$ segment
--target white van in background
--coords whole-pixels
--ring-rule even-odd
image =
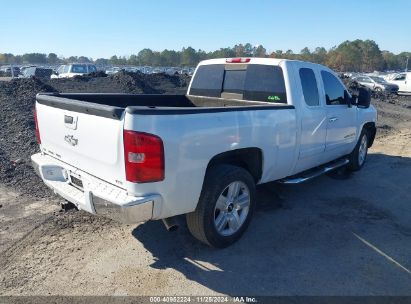
[[[55,74],[52,75],[51,78],[70,78],[75,76],[88,74],[90,73],[97,72],[96,66],[92,64],[88,64],[74,63],[75,64],[62,65],[59,67]]]

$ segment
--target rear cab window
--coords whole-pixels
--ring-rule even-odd
[[[309,106],[319,106],[320,104],[319,98],[318,87],[316,79],[316,77],[313,70],[309,68],[301,68],[299,71],[300,79],[303,92],[304,99],[306,104]]]
[[[223,84],[223,92],[234,93],[243,94],[246,75],[246,70],[226,70],[225,72]]]
[[[255,64],[239,65],[237,69],[235,65],[216,64],[199,66],[192,82],[189,94],[198,96],[215,97],[221,98],[224,93],[229,93],[236,94],[236,99],[251,101],[269,102],[278,103],[287,103],[285,83],[282,69],[278,66]]]
[[[194,95],[212,97],[221,97],[222,87],[224,77],[225,69],[224,65],[220,64],[214,65],[207,65],[199,66],[196,73],[191,85],[190,95]]]

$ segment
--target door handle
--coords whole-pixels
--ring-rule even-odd
[[[334,122],[338,120],[338,117],[333,117],[329,119],[329,122]]]

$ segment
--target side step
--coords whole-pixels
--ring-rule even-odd
[[[278,181],[279,183],[288,184],[299,184],[319,176],[328,172],[332,171],[348,164],[350,160],[346,159],[340,159],[316,168],[305,171],[297,175],[292,176],[282,179]]]

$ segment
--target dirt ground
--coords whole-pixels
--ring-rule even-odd
[[[30,175],[26,158],[16,163],[16,156],[8,150],[9,142],[0,141],[0,164],[9,164],[0,182],[0,295],[207,295],[216,294],[239,295],[411,295],[411,99],[402,98],[388,101],[374,100],[373,104],[379,109],[378,135],[363,169],[355,174],[323,176],[301,185],[285,186],[272,183],[259,187],[257,212],[249,228],[241,240],[232,246],[222,250],[213,249],[199,243],[189,234],[183,217],[179,219],[181,226],[176,232],[167,232],[161,222],[150,222],[138,225],[122,225],[101,217],[91,216],[81,211],[60,212],[58,205],[60,200],[45,189],[39,191],[41,195],[31,195],[39,186],[32,186],[40,182]],[[14,183],[11,174],[32,179],[28,186],[35,188],[25,192],[22,183]]]
[[[405,131],[377,140],[363,170],[343,180],[324,176],[302,185],[288,186],[267,185],[259,189],[258,209],[252,224],[242,239],[233,246],[223,250],[215,250],[202,245],[192,238],[184,225],[176,232],[167,233],[161,222],[150,222],[136,226],[121,225],[106,219],[90,216],[83,212],[59,212],[53,202],[22,199],[15,193],[1,189],[1,229],[0,294],[7,295],[177,295],[188,294],[207,295],[211,294],[286,295],[411,295],[411,169],[411,132]]]

